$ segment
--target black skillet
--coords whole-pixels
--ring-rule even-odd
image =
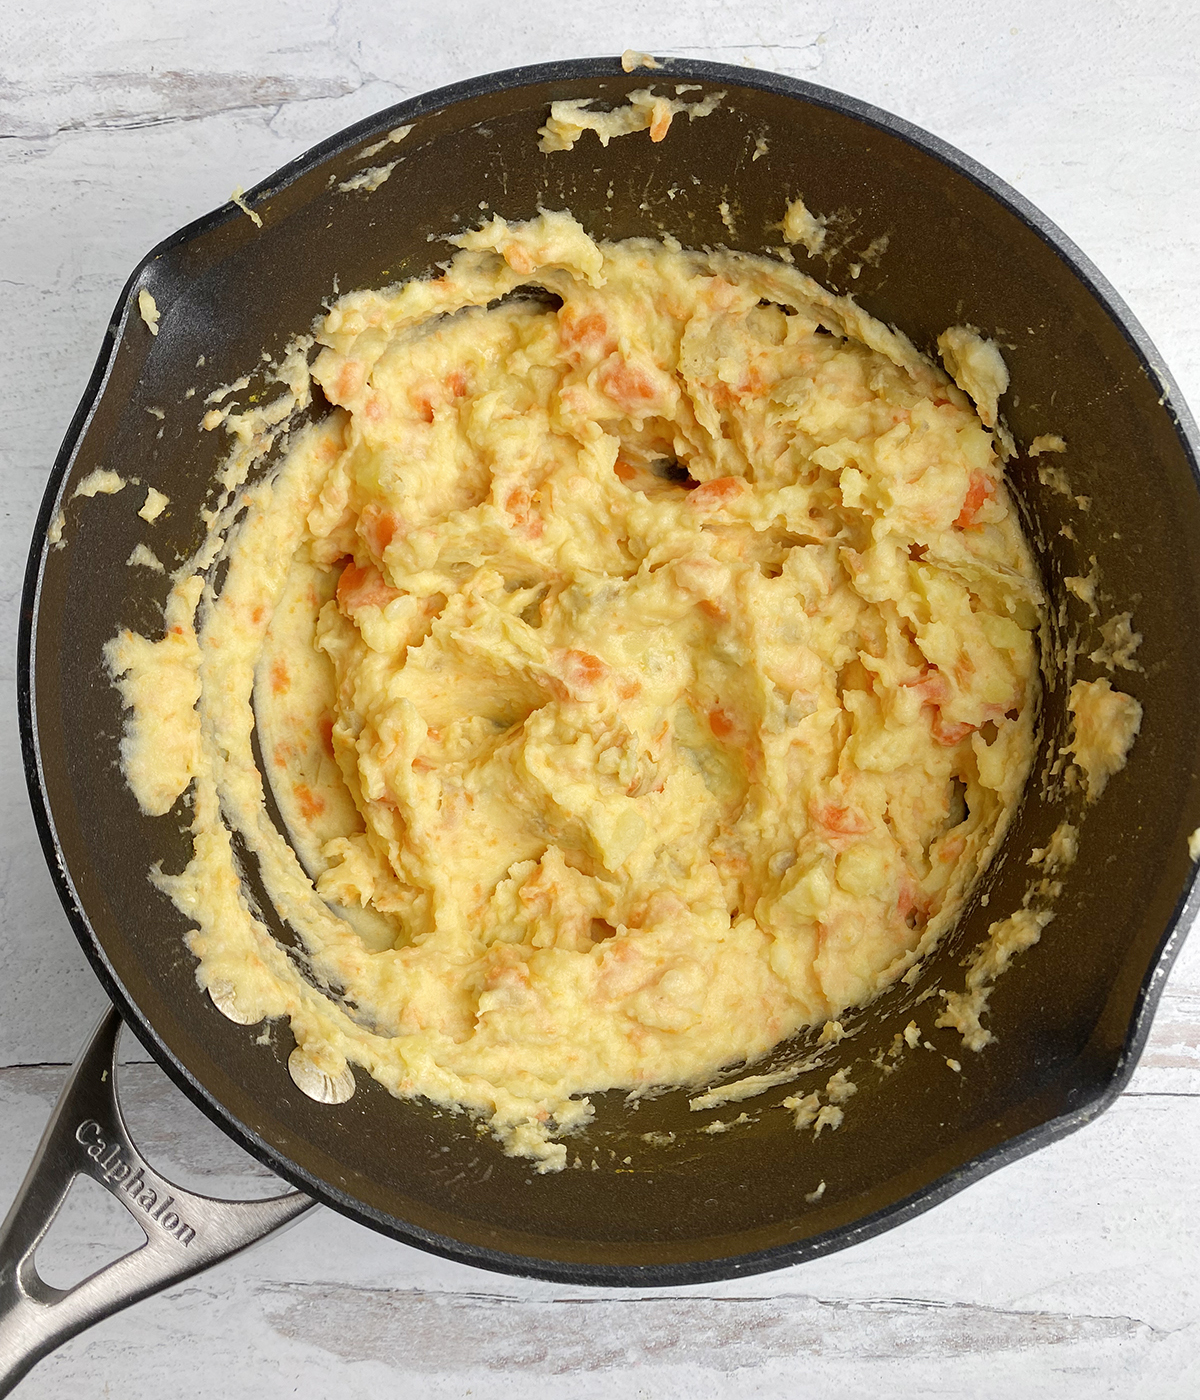
[[[74,930],[120,1014],[182,1090],[249,1152],[313,1198],[402,1241],[484,1268],[584,1285],[681,1285],[763,1271],[841,1248],[919,1213],[989,1171],[1084,1124],[1112,1101],[1130,1076],[1167,971],[1195,907],[1187,835],[1200,824],[1196,696],[1200,693],[1200,515],[1195,427],[1149,340],[1105,280],[1052,224],[994,176],[938,140],[883,112],[819,87],[763,72],[672,60],[662,73],[624,73],[614,60],[584,60],[486,76],[406,102],[324,142],[246,196],[263,227],[229,205],[163,242],[131,276],[50,480],[29,560],[20,637],[20,707],[26,769],[42,845]],[[514,220],[566,207],[602,237],[673,233],[685,244],[775,248],[785,199],[797,195],[833,220],[832,258],[797,262],[930,350],[942,328],[968,321],[1000,339],[1013,377],[1004,410],[1019,442],[1059,432],[1070,447],[1061,464],[1090,510],[1038,483],[1035,464],[1020,455],[1010,471],[1055,608],[1095,554],[1109,611],[1133,609],[1143,671],[1118,675],[1146,712],[1131,761],[1088,816],[1053,924],[996,985],[989,1019],[997,1042],[975,1056],[933,1025],[938,999],[917,1001],[928,987],[962,987],[961,960],[994,920],[1020,906],[1029,859],[1067,810],[1039,801],[1037,780],[1066,738],[1065,685],[1049,671],[1035,781],[985,886],[914,987],[899,986],[858,1019],[858,1034],[829,1055],[822,1076],[845,1064],[860,1089],[840,1131],[801,1135],[775,1106],[793,1085],[751,1101],[750,1123],[716,1136],[697,1131],[722,1113],[693,1113],[679,1090],[628,1108],[619,1093],[599,1097],[596,1123],[568,1146],[590,1169],[539,1177],[458,1116],[393,1098],[363,1074],[349,1103],[323,1106],[301,1095],[288,1074],[289,1032],[233,1025],[197,989],[182,916],[145,878],[151,864],[183,865],[186,820],[143,819],[116,768],[121,706],[101,663],[102,644],[124,626],[155,634],[168,582],[124,563],[146,532],[129,493],[71,501],[77,482],[99,466],[163,487],[172,503],[151,539],[168,563],[192,552],[223,442],[197,427],[203,395],[277,353],[337,292],[425,275],[450,251],[439,235],[478,222],[484,205]],[[540,154],[536,134],[555,98],[589,97],[611,106],[650,83],[669,93],[679,81],[726,94],[711,117],[676,120],[661,145],[638,133],[602,148],[589,132],[570,153]],[[938,1053],[911,1052],[889,1076],[869,1061],[912,1018]],[[357,170],[401,160],[375,192],[338,190]],[[138,289],[150,289],[163,316],[155,339],[137,314]],[[363,150],[403,123],[412,134],[369,158]],[[48,547],[47,529],[64,508],[64,547]],[[860,255],[881,234],[888,248],[875,264]],[[1069,622],[1088,626],[1084,604],[1068,597]],[[736,224],[731,236],[717,208],[724,199]],[[667,1146],[648,1146],[645,1134],[676,1135]],[[1105,674],[1085,658],[1080,676]]]

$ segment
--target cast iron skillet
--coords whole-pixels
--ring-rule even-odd
[[[395,1238],[472,1265],[584,1285],[687,1284],[767,1270],[841,1248],[918,1213],[989,1171],[1084,1124],[1112,1101],[1130,1075],[1166,973],[1195,906],[1186,837],[1200,822],[1196,696],[1200,691],[1200,521],[1195,428],[1149,340],[1108,284],[1060,231],[994,176],[935,138],[885,113],[820,87],[757,71],[672,60],[663,72],[625,74],[614,60],[584,60],[489,75],[406,102],[331,138],[247,196],[264,227],[228,205],[160,244],[131,276],[50,480],[29,561],[20,640],[21,724],[32,803],[48,861],[75,932],[119,1012],[184,1093],[255,1157],[320,1201]],[[1090,638],[1087,610],[1061,584],[1097,558],[1108,613],[1133,609],[1144,670],[1115,677],[1146,711],[1131,761],[1083,822],[1080,853],[1046,935],[996,985],[989,1022],[998,1040],[979,1056],[933,1025],[939,1000],[917,1001],[929,986],[962,987],[961,959],[1025,894],[1029,854],[1070,810],[1039,801],[1039,778],[1066,738],[1065,685],[1048,675],[1041,747],[1029,795],[979,896],[914,987],[899,987],[872,1007],[819,1076],[846,1064],[860,1089],[840,1131],[801,1135],[777,1105],[791,1085],[745,1105],[754,1121],[720,1135],[697,1130],[738,1110],[693,1113],[678,1090],[630,1109],[618,1093],[599,1098],[596,1124],[568,1145],[586,1168],[541,1177],[478,1134],[470,1119],[392,1098],[363,1074],[349,1103],[325,1107],[300,1094],[286,1071],[290,1034],[232,1025],[197,990],[182,916],[145,878],[151,864],[184,864],[186,806],[175,821],[143,819],[116,768],[121,706],[100,662],[103,643],[126,625],[156,636],[168,581],[124,564],[141,539],[170,564],[191,554],[223,438],[197,429],[205,393],[237,378],[310,324],[336,292],[424,275],[451,251],[438,236],[479,221],[484,205],[514,220],[569,207],[591,231],[611,238],[672,232],[687,246],[725,243],[757,253],[777,246],[785,198],[802,193],[811,210],[836,215],[831,258],[797,262],[930,350],[944,327],[968,321],[1000,339],[1013,375],[1006,416],[1019,442],[1054,431],[1070,445],[1062,464],[1090,510],[1038,483],[1035,464],[1020,456],[1010,468],[1052,598]],[[637,133],[602,148],[589,132],[570,153],[540,154],[536,134],[552,99],[590,96],[610,105],[651,82],[664,92],[680,81],[727,94],[714,115],[691,123],[679,116],[660,145]],[[152,530],[134,515],[143,492],[70,500],[78,480],[101,466],[163,488],[172,505]],[[869,1058],[913,1017],[939,1053],[914,1052],[886,1075]],[[374,193],[336,188],[358,170],[401,159]],[[139,288],[152,291],[163,318],[155,339],[136,314]],[[368,159],[362,151],[402,123],[413,133]],[[851,272],[868,243],[885,233],[887,253]],[[65,509],[64,547],[47,547],[47,527]],[[717,209],[724,198],[736,223],[732,237]],[[669,1146],[648,1146],[645,1134],[676,1134]],[[1080,677],[1106,674],[1083,657]]]

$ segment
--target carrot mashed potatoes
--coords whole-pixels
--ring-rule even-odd
[[[720,1068],[757,1059],[789,1035],[872,999],[932,947],[997,847],[1032,762],[1041,589],[1005,489],[996,440],[960,389],[902,338],[789,266],[651,241],[598,244],[566,213],[518,225],[497,218],[466,235],[442,277],[341,298],[324,321],[312,374],[334,409],[296,437],[275,474],[241,493],[221,591],[182,571],[162,643],[122,634],[108,659],[134,715],[125,742],[125,771],[145,811],[164,813],[190,784],[194,855],[183,874],[154,877],[191,919],[201,984],[233,1019],[290,1018],[296,1082],[328,1102],[349,1096],[357,1064],[393,1091],[482,1112],[507,1148],[552,1171],[566,1162],[560,1134],[590,1118],[589,1092],[703,1082]],[[244,889],[241,848],[253,854],[273,905],[304,941],[303,956],[284,951]]]

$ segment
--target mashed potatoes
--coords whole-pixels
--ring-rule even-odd
[[[995,441],[962,391],[899,336],[781,263],[649,242],[597,245],[568,214],[545,214],[523,226],[497,218],[466,236],[443,277],[344,297],[325,319],[313,373],[334,411],[297,437],[278,472],[240,495],[221,592],[184,570],[161,643],[124,634],[109,646],[109,662],[134,713],[125,741],[125,772],[146,811],[164,813],[190,783],[195,852],[183,874],[155,876],[191,920],[200,981],[233,1019],[290,1018],[295,1078],[319,1098],[346,1098],[358,1064],[393,1091],[481,1111],[509,1150],[561,1168],[560,1133],[589,1119],[588,1092],[701,1082],[877,995],[934,944],[998,844],[1031,765],[1041,590],[1006,493]],[[268,930],[240,875],[246,851],[305,953],[288,953]]]

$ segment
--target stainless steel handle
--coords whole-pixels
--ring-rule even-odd
[[[240,1251],[299,1216],[317,1203],[298,1190],[269,1200],[219,1201],[175,1186],[151,1168],[131,1140],[117,1099],[115,1050],[121,1021],[115,1009],[103,1017],[69,1076],[16,1199],[0,1230],[0,1396],[7,1395],[38,1360],[93,1323]],[[48,1286],[35,1271],[34,1255],[79,1173],[90,1175],[126,1207],[147,1236],[145,1243],[66,1290]]]

